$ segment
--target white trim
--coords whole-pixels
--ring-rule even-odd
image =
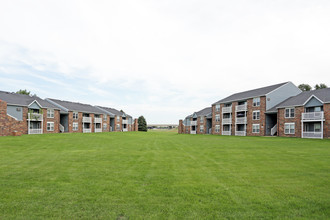
[[[14,119],[18,121],[21,121],[19,120],[13,116],[12,116],[7,113],[7,115]]]
[[[72,127],[73,132],[74,131],[78,131],[79,129],[79,123],[77,122],[73,122]],[[76,123],[77,126],[75,130],[75,128],[74,124],[75,125]]]
[[[284,123],[284,134],[295,134],[296,130],[295,125],[295,123]],[[289,129],[289,133],[286,133],[285,130],[286,130],[285,127],[287,125],[289,125]],[[291,131],[291,127],[290,129],[291,126],[290,125],[294,125],[294,133],[290,133]]]
[[[37,102],[39,101],[35,100],[31,102],[28,106],[29,107],[34,103],[36,102],[39,107],[42,108],[44,108]]]
[[[290,83],[294,85],[295,86],[291,81],[288,81],[288,82],[277,88],[273,90],[266,94],[264,95],[266,96],[277,90],[286,85]],[[301,91],[301,90],[300,89],[300,91]]]
[[[296,114],[295,111],[295,107],[287,107],[289,108],[285,108],[284,111],[284,118],[295,118]],[[286,117],[286,109],[287,109],[293,109],[294,113],[294,115],[295,116],[291,117],[291,110],[289,112],[289,117]]]
[[[255,110],[253,111],[252,112],[252,120],[260,120],[260,110]],[[254,118],[254,112],[259,112],[259,118],[255,119]]]
[[[261,101],[260,96],[258,97],[256,97],[252,99],[252,107],[260,107]],[[254,99],[259,99],[259,105],[254,105]],[[258,103],[258,102],[257,101],[257,103]]]
[[[46,123],[46,129],[47,131],[54,131],[55,128],[55,126],[54,126],[54,122],[48,122]],[[50,127],[50,129],[48,129],[48,124],[50,124],[51,125],[52,124],[52,126],[49,126]],[[51,129],[52,128],[52,129]]]
[[[325,103],[322,101],[317,97],[313,94],[314,95],[312,95],[307,99],[303,105],[304,106],[309,102],[312,97],[314,97],[315,98],[323,104]]]
[[[47,118],[54,118],[55,116],[55,110],[51,108],[47,108]],[[48,117],[48,111],[51,110],[52,110],[52,114],[53,116],[52,117]],[[50,115],[51,115],[51,114],[50,113]]]
[[[252,133],[260,133],[260,124],[252,124]],[[258,128],[258,132],[254,132],[253,129],[254,131],[254,126],[257,126]]]

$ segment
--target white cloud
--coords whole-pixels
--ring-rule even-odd
[[[81,89],[84,95],[77,97],[89,102],[96,102],[109,95],[107,103],[116,104],[137,114],[142,114],[145,108],[153,122],[159,122],[154,111],[163,111],[163,120],[173,123],[181,116],[179,112],[185,111],[189,114],[231,93],[291,80],[296,84],[303,83],[317,84],[321,82],[330,83],[329,73],[330,47],[330,3],[326,1],[207,1],[60,1],[14,1],[2,1],[0,9],[0,64],[13,64],[22,63],[40,72],[35,76],[73,93],[67,98],[75,98]],[[0,76],[4,77],[7,73],[1,68]],[[100,95],[99,100],[94,95]],[[117,96],[122,95],[122,100]]]

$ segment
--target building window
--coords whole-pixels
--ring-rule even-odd
[[[202,115],[200,118],[200,123],[204,123],[204,117]]]
[[[119,131],[120,131],[120,125],[118,123],[116,126],[116,130]]]
[[[216,104],[216,112],[219,112],[220,110],[220,104]]]
[[[103,130],[107,130],[107,123],[104,123],[103,126]]]
[[[200,132],[203,133],[204,133],[204,126],[202,125],[200,125]]]
[[[293,123],[285,123],[284,128],[285,132],[284,130],[285,134],[295,134],[295,124]]]
[[[54,131],[54,122],[47,122],[47,131]]]
[[[220,115],[218,114],[216,115],[215,116],[215,121],[218,122],[220,121]]]
[[[105,114],[103,114],[103,120],[106,121],[107,119],[107,115]]]
[[[259,133],[260,131],[260,124],[253,124],[252,127],[252,133]]]
[[[260,111],[259,110],[257,111],[253,111],[253,120],[259,120],[260,118]]]
[[[285,118],[294,118],[295,117],[295,113],[294,108],[286,108],[285,111]]]
[[[79,123],[75,122],[73,124],[73,131],[77,131],[78,129],[78,124]]]
[[[120,122],[120,116],[117,116],[117,122]]]
[[[215,131],[216,133],[220,133],[220,125],[215,125]]]
[[[78,112],[73,112],[73,119],[78,119]]]
[[[260,97],[256,97],[258,98],[253,98],[253,106],[256,106],[254,107],[259,106],[260,106]]]
[[[47,109],[47,118],[54,118],[54,109]]]

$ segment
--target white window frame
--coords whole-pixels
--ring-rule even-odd
[[[103,114],[103,120],[106,121],[107,121],[107,114]]]
[[[260,97],[257,97],[253,98],[253,107],[257,107],[260,106]]]
[[[117,116],[117,122],[120,122],[120,116]]]
[[[295,123],[285,123],[284,126],[284,133],[287,134],[295,134]],[[290,127],[293,125],[293,128]],[[285,127],[289,126],[288,127],[288,129]],[[288,132],[286,131],[288,130]]]
[[[47,118],[54,118],[54,109],[47,109]]]
[[[215,116],[215,120],[216,122],[220,122],[220,114],[216,114]]]
[[[204,133],[204,125],[200,125],[200,132],[203,133]]]
[[[103,130],[107,130],[107,123],[103,123]]]
[[[77,122],[73,122],[73,131],[78,131],[79,127],[79,124]]]
[[[73,119],[76,120],[77,120],[79,116],[78,117],[78,112],[73,112]]]
[[[252,124],[252,133],[260,133],[260,124]]]
[[[200,123],[204,123],[204,117],[202,116],[200,116]]]
[[[215,125],[215,133],[220,133],[220,125]]]
[[[116,130],[119,131],[120,129],[120,124],[116,124]]]
[[[54,131],[54,122],[47,122],[47,131]]]
[[[216,104],[215,109],[216,112],[219,112],[220,110],[220,104]]]
[[[295,116],[295,108],[293,107],[289,108],[285,108],[284,113],[284,117],[287,118],[294,118]],[[288,117],[287,114],[287,109],[288,111]],[[293,112],[293,117],[292,115]]]
[[[252,119],[255,120],[260,120],[260,110],[255,110],[257,111],[253,111],[252,114]]]

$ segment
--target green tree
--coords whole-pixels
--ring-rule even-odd
[[[31,93],[32,92],[28,91],[25,89],[23,90],[21,89],[15,93],[19,94],[30,95]]]
[[[302,84],[298,85],[298,88],[303,91],[309,91],[313,88],[309,85],[307,84]]]
[[[318,89],[328,88],[326,84],[322,83],[318,84],[316,84],[314,88],[317,90]]]
[[[143,131],[147,132],[147,123],[144,117],[145,116],[140,116],[138,119],[138,131]]]

